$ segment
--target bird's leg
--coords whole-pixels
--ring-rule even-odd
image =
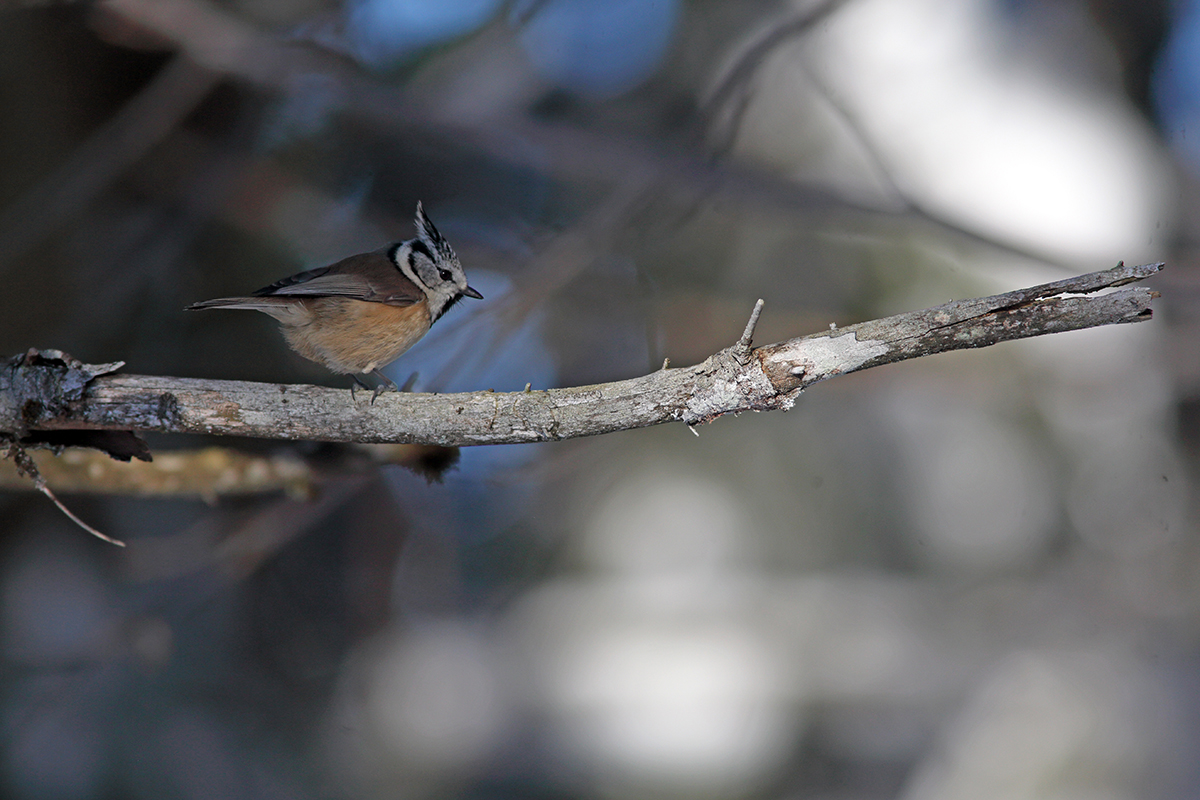
[[[413,389],[419,376],[419,372],[414,371],[400,388],[399,392],[412,392]]]
[[[370,390],[373,388],[356,375],[351,375],[353,382],[350,388],[353,403],[356,400],[355,393],[356,388],[360,388]]]
[[[385,390],[400,391],[399,387],[395,383],[376,368],[370,372],[382,381],[373,391],[371,403],[373,405],[378,396]]]

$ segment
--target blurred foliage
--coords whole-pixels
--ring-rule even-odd
[[[37,494],[0,494],[0,779],[5,797],[695,797],[949,798],[1194,796],[1200,724],[1195,686],[1200,590],[1192,469],[1200,439],[1200,316],[1194,276],[1196,193],[1185,128],[1196,110],[1195,3],[995,0],[460,0],[109,0],[0,4],[0,252],[2,353],[52,346],[89,362],[124,360],[132,373],[347,385],[288,351],[265,316],[182,313],[192,301],[251,290],[293,272],[411,235],[412,208],[421,199],[488,302],[455,310],[389,372],[423,392],[594,383],[696,361],[736,340],[757,297],[767,299],[758,342],[1128,262],[1166,259],[1163,308],[1151,325],[1068,334],[875,370],[810,389],[792,413],[726,419],[691,434],[680,425],[549,446],[469,449],[440,485],[385,463],[345,469],[317,444],[242,442],[249,458],[315,464],[311,499],[274,495],[203,499],[67,496],[73,510],[129,546],[126,552],[89,540]],[[157,436],[155,454],[217,443]]]

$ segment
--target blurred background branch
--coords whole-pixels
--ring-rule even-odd
[[[83,210],[125,170],[144,157],[147,151],[175,129],[186,115],[192,112],[217,83],[218,75],[195,65],[185,57],[174,57],[145,88],[74,152],[68,160],[32,190],[0,212],[0,265],[7,264]]]

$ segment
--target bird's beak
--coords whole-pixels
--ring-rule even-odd
[[[475,289],[469,286],[461,293],[465,296],[470,297],[476,299],[483,299],[483,295]]]

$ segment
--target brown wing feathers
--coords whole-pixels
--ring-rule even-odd
[[[303,296],[310,297],[335,296],[406,307],[425,298],[421,289],[399,271],[389,256],[389,249],[381,249],[373,252],[351,256],[329,266],[292,276],[255,292],[255,296]]]
[[[298,273],[255,291],[250,298],[223,298],[194,304],[188,309],[195,309],[222,306],[237,306],[260,310],[291,298],[341,297],[385,304],[396,307],[410,306],[424,299],[422,290],[396,268],[389,255],[389,247],[377,251],[351,256],[329,266]]]

